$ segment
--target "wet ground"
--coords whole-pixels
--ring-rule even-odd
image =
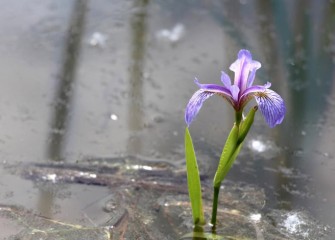
[[[287,114],[283,124],[269,130],[259,113],[238,159],[227,177],[222,194],[220,234],[229,239],[334,239],[335,217],[334,159],[335,125],[334,55],[335,45],[335,4],[331,1],[206,1],[202,0],[170,1],[129,0],[125,1],[58,1],[32,0],[26,1],[0,1],[0,71],[1,75],[0,102],[0,239],[123,239],[175,239],[191,232],[192,224],[185,185],[183,135],[185,126],[183,112],[189,98],[196,89],[193,78],[198,77],[201,82],[219,83],[220,70],[226,71],[240,48],[248,48],[263,65],[257,73],[256,83],[261,84],[270,81],[273,89],[282,95],[287,104]],[[233,110],[220,97],[208,100],[191,128],[203,180],[206,206],[210,206],[211,180],[215,172],[222,146],[233,121]]]

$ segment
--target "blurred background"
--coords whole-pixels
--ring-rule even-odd
[[[127,0],[123,1],[111,0],[38,0],[4,1],[0,0],[0,160],[0,203],[19,205],[48,217],[71,222],[80,221],[82,207],[109,194],[108,188],[81,185],[52,190],[38,186],[9,171],[6,167],[14,164],[59,161],[76,163],[87,157],[109,157],[135,155],[179,163],[184,157],[184,108],[197,87],[193,82],[195,76],[203,83],[220,83],[220,70],[234,77],[229,67],[242,47],[251,50],[254,59],[262,62],[262,68],[257,71],[255,84],[272,83],[272,88],[286,100],[287,114],[282,124],[273,129],[268,128],[259,112],[240,156],[227,176],[227,180],[253,184],[265,190],[267,208],[307,212],[322,225],[331,228],[335,227],[335,161],[334,157],[335,127],[335,2],[331,0],[296,0],[292,1],[236,0]],[[210,178],[214,175],[223,144],[234,120],[233,109],[218,96],[207,101],[190,130],[198,152],[201,171]],[[15,233],[15,229],[8,229],[4,236]]]

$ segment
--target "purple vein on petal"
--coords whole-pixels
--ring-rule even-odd
[[[195,79],[195,83],[197,84],[199,88],[205,91],[211,92],[212,93],[216,93],[226,95],[229,99],[229,97],[231,98],[232,97],[230,91],[227,87],[215,84],[203,84],[199,83],[198,79]]]
[[[264,118],[268,125],[272,128],[276,126],[278,124],[282,123],[283,120],[285,115],[286,109],[284,102],[280,95],[273,91],[269,89],[267,89],[262,92],[256,93],[255,92],[255,97],[256,101],[258,104],[261,112]]]
[[[185,113],[185,120],[188,126],[191,124],[191,123],[195,118],[202,106],[203,102],[213,95],[215,94],[212,92],[208,92],[201,89],[197,91],[196,91],[191,98],[186,108]]]

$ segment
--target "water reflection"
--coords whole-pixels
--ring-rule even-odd
[[[141,136],[138,136],[139,132],[143,129],[144,124],[143,119],[143,80],[146,48],[147,24],[147,11],[149,0],[141,0],[139,1],[134,1],[134,8],[133,6],[134,13],[130,19],[131,39],[131,46],[129,78],[129,87],[128,110],[128,127],[131,135],[128,140],[127,147],[128,154],[138,154],[141,152],[142,146]]]
[[[334,29],[334,3],[310,1],[294,1],[290,2],[280,1],[255,1],[260,23],[263,27],[257,33],[258,43],[264,43],[265,47],[261,50],[268,61],[262,65],[269,65],[268,73],[270,81],[279,92],[285,92],[288,109],[288,114],[283,125],[274,131],[273,138],[283,147],[289,148],[281,152],[279,156],[270,163],[274,169],[299,169],[318,179],[315,169],[322,167],[318,164],[320,156],[315,155],[315,150],[321,147],[320,142],[330,142],[323,139],[328,137],[320,132],[324,128],[329,129],[329,124],[324,124],[324,117],[331,107],[327,101],[328,96],[335,96],[331,91],[334,87],[334,67],[332,51],[334,40],[330,29]],[[315,205],[319,203],[321,199],[317,196],[314,200],[310,197],[320,194],[311,190],[312,184],[306,184],[305,178],[293,177],[282,171],[277,171],[277,174],[270,174],[259,178],[275,186],[275,190],[277,207],[281,209],[293,209],[303,205],[315,213],[317,212]],[[302,153],[301,157],[291,153],[298,150]],[[309,133],[306,135],[306,128]]]
[[[80,53],[82,36],[84,30],[86,9],[88,1],[77,0],[74,4],[64,46],[62,65],[58,78],[59,80],[53,104],[53,110],[51,120],[51,130],[49,138],[49,143],[47,147],[47,159],[56,160],[54,161],[64,160],[63,152],[64,146],[68,132],[68,125],[70,113],[72,106],[72,99],[74,95],[75,80],[78,58]]]
[[[327,108],[326,96],[330,93],[332,82],[328,80],[333,73],[332,70],[333,64],[331,60],[331,56],[325,48],[327,44],[327,35],[322,26],[334,27],[334,22],[328,21],[334,13],[334,8],[330,8],[323,4],[319,5],[311,1],[301,7],[302,2],[296,1],[285,6],[282,2],[277,2],[280,6],[273,5],[276,29],[280,38],[277,38],[278,50],[278,55],[283,57],[283,66],[287,75],[287,81],[288,101],[290,108],[286,123],[291,127],[285,127],[283,132],[277,138],[282,144],[294,149],[303,147],[303,151],[307,152],[306,159],[302,160],[297,160],[288,150],[281,157],[279,164],[289,169],[304,169],[313,174],[315,165],[310,157],[311,150],[316,147],[323,136],[319,136],[315,130],[310,131],[311,136],[305,137],[304,132],[309,125],[318,122]],[[302,200],[300,196],[296,196],[286,190],[297,184],[297,190],[303,192],[308,191],[303,184],[304,183],[288,178],[279,173],[277,183],[277,188],[281,202],[288,202],[294,206],[300,205],[307,200]],[[284,207],[281,203],[278,207]]]
[[[56,161],[65,160],[63,153],[64,148],[68,132],[68,125],[72,102],[72,99],[74,95],[75,76],[78,58],[80,51],[81,42],[85,24],[85,17],[88,0],[77,0],[74,4],[64,45],[62,65],[58,79],[59,80],[53,105],[50,132],[49,141],[47,148],[47,159]],[[38,211],[42,213],[43,216],[51,218],[52,214],[52,208],[55,196],[52,188],[39,188],[40,191],[37,205],[38,207]]]

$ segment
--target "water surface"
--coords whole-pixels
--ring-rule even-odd
[[[133,1],[48,1],[35,0],[31,1],[0,1],[0,64],[1,79],[0,110],[0,154],[2,165],[0,169],[0,205],[22,207],[34,214],[70,224],[97,226],[106,222],[103,206],[114,193],[110,183],[90,185],[90,180],[57,182],[52,172],[41,172],[30,178],[21,173],[30,166],[46,167],[59,162],[67,167],[75,165],[78,172],[100,176],[96,168],[82,168],[88,159],[124,159],[133,156],[131,165],[144,158],[154,163],[171,163],[172,170],[159,172],[153,177],[145,173],[147,182],[165,182],[178,185],[185,182],[183,157],[184,109],[190,97],[197,88],[193,82],[194,76],[204,83],[219,83],[220,70],[227,71],[240,48],[248,48],[262,64],[255,81],[260,85],[270,80],[273,89],[284,97],[287,107],[287,114],[283,124],[271,130],[267,126],[259,113],[245,146],[227,178],[227,186],[237,183],[246,194],[251,186],[264,193],[261,206],[250,207],[246,213],[260,214],[274,222],[273,227],[294,239],[333,239],[335,235],[329,230],[335,227],[334,149],[335,95],[334,87],[335,7],[333,1],[265,1],[261,0],[247,1],[151,1],[147,0]],[[219,97],[208,100],[191,128],[205,185],[211,198],[210,182],[216,168],[223,143],[233,122],[233,110]],[[157,217],[156,234],[165,234],[168,240],[192,228],[190,222],[176,232],[178,220],[169,224],[170,229],[161,230],[167,216],[150,213],[152,209],[147,205],[143,217],[149,219]],[[144,203],[147,198],[168,199],[169,194],[187,204],[187,193],[175,190],[168,194],[152,190],[150,186],[140,197]],[[5,220],[0,225],[2,238],[20,234],[20,229]],[[116,182],[118,187],[137,176],[139,169],[133,169]],[[240,204],[225,209],[239,209],[248,204],[235,194],[236,188],[228,188],[226,195],[232,194]],[[129,195],[134,196],[138,187],[131,186]],[[170,176],[171,172],[179,176],[177,184]],[[117,219],[123,219],[123,212],[112,215]],[[59,176],[68,176],[69,172],[61,171]],[[137,223],[129,221],[129,230]],[[115,172],[106,172],[108,176],[115,176]],[[293,224],[305,220],[309,224]],[[312,225],[320,227],[308,232]],[[123,209],[133,209],[126,206],[119,206]]]

